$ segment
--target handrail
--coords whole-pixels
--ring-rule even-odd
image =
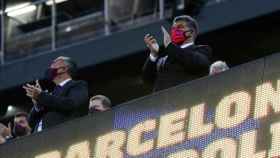
[[[57,16],[57,10],[55,0],[51,0],[53,1],[52,10],[52,51],[55,51],[56,49],[56,32],[57,22],[56,18]]]
[[[0,31],[1,37],[0,36],[1,41],[1,45],[0,56],[0,64],[3,65],[5,64],[5,59],[4,61],[5,55],[5,27],[4,29],[5,23],[5,19],[4,14],[1,14],[1,27],[0,25],[1,29]],[[5,4],[4,6],[5,0],[1,0],[2,7],[1,10],[4,10],[5,6]]]

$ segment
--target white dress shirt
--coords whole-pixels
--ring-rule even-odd
[[[70,79],[67,79],[59,83],[59,86],[63,87],[65,84],[72,80],[73,79],[68,78]]]
[[[191,43],[186,43],[180,46],[180,48],[184,49],[193,45],[194,45],[194,42],[189,42]],[[151,52],[149,57],[152,62],[156,62],[157,58],[159,57],[152,55],[152,54]]]

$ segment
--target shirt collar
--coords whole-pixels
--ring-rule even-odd
[[[59,83],[59,86],[63,87],[65,84],[72,80],[73,79],[67,79]]]
[[[194,45],[194,42],[189,42],[191,43],[187,43],[180,46],[182,49],[186,48],[192,45]]]

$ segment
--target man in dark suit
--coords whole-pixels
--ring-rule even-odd
[[[210,64],[211,50],[209,46],[195,45],[194,43],[198,33],[198,27],[197,23],[194,19],[186,15],[182,15],[184,16],[179,16],[174,19],[171,31],[171,37],[164,27],[162,27],[162,30],[164,38],[163,42],[164,44],[164,48],[160,48],[155,38],[149,34],[144,37],[144,41],[149,49],[150,50],[150,54],[143,67],[143,77],[144,81],[154,84],[154,91],[165,89],[180,84],[208,74],[208,69]]]
[[[95,112],[102,112],[110,110],[112,107],[112,106],[111,102],[109,98],[103,95],[96,95],[90,98],[89,109],[89,114],[91,114]]]
[[[88,95],[88,87],[86,82],[82,81],[75,81],[71,79],[76,68],[76,63],[68,57],[59,57],[53,61],[46,73],[49,79],[53,81],[56,85],[56,86],[51,94],[42,90],[37,80],[36,85],[32,85],[28,84],[23,87],[26,91],[26,95],[32,99],[34,106],[31,111],[29,120],[31,127],[35,128],[34,131],[40,131],[42,130],[80,116],[87,113]]]

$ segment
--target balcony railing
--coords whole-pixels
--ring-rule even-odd
[[[103,36],[107,36],[114,32],[121,31],[150,23],[170,17],[172,13],[171,8],[173,1],[161,0],[131,0],[128,3],[124,0],[123,4],[128,6],[119,7],[113,4],[114,0],[100,0],[101,4],[101,7],[81,12],[80,15],[72,15],[64,11],[64,8],[59,5],[64,4],[71,3],[71,0],[65,1],[67,0],[38,0],[35,2],[25,3],[12,7],[5,7],[5,0],[1,0],[2,3],[0,12],[1,20],[1,36],[0,59],[2,65],[18,59],[34,55],[38,53],[46,53],[55,52],[59,48],[86,41],[86,40],[98,38]],[[223,0],[211,0],[211,4],[225,1]]]
[[[118,17],[113,17],[111,13],[112,11],[112,2],[109,0],[103,0],[103,8],[99,10],[96,10],[84,16],[76,17],[72,17],[66,13],[60,8],[57,0],[39,0],[39,1],[21,4],[15,7],[5,8],[5,5],[2,5],[1,12],[1,65],[15,59],[21,58],[43,52],[54,52],[57,48],[74,43],[102,36],[108,36],[113,32],[121,30],[128,27],[134,26],[138,19],[138,13],[137,13],[140,1],[136,0],[128,7],[132,7],[131,14],[129,14]],[[151,8],[149,8],[140,14],[152,16],[155,19],[163,19],[165,11],[164,10],[164,0],[154,0]],[[49,12],[49,16],[41,16],[44,5],[49,7],[45,9]],[[35,14],[35,19],[30,21],[28,18],[33,18]],[[30,12],[37,12],[31,15]],[[4,4],[4,0],[2,0],[2,4]],[[122,8],[114,8],[118,10]],[[27,20],[21,19],[26,18]]]

